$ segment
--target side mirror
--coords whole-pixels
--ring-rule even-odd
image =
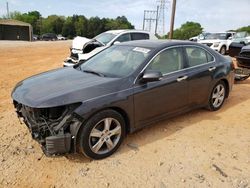
[[[232,40],[232,37],[229,37],[228,40]]]
[[[152,70],[150,71],[148,71],[144,72],[144,73],[140,81],[140,82],[144,83],[158,81],[162,78],[163,75],[162,74],[160,71],[156,71]]]
[[[122,42],[116,41],[112,44],[118,44]]]

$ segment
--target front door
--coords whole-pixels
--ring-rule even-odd
[[[166,117],[166,116],[179,111],[186,107],[188,103],[188,92],[186,76],[186,71],[182,68],[184,68],[184,61],[182,48],[176,48],[167,49],[158,54],[151,62],[147,67],[144,72],[151,70],[159,71],[163,74],[163,78],[159,81],[142,84],[139,83],[135,85],[134,90],[134,102],[135,122],[135,126],[139,127],[151,122],[157,119]]]

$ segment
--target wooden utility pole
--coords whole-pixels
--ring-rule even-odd
[[[173,0],[172,8],[171,19],[170,28],[169,39],[172,39],[173,37],[174,24],[175,18],[176,4],[176,0]]]
[[[9,9],[8,2],[6,2],[7,15],[8,20],[10,18]]]

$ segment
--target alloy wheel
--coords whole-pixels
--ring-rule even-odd
[[[118,143],[121,138],[122,128],[121,129],[121,124],[116,119],[108,117],[103,119],[96,124],[91,131],[89,137],[89,146],[93,153],[94,152],[96,154],[105,154],[113,150]]]
[[[214,88],[212,96],[212,103],[215,109],[216,108],[217,108],[221,106],[224,100],[225,96],[225,89],[224,85],[220,84],[219,84]]]

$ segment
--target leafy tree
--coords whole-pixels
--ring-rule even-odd
[[[13,19],[14,19],[28,23],[30,23],[33,27],[33,32],[36,33],[40,33],[40,27],[39,20],[41,16],[41,14],[37,11],[32,11],[27,13],[21,14],[20,12],[14,11],[16,12],[11,12],[10,14],[10,18]]]
[[[248,26],[242,27],[236,30],[237,31],[241,32],[239,31],[245,31],[249,33],[250,33],[250,25]]]
[[[12,19],[18,20],[29,23],[33,26],[33,33],[41,35],[45,33],[50,33],[61,34],[67,37],[72,38],[77,35],[86,37],[91,38],[99,34],[108,30],[115,29],[133,29],[134,27],[127,19],[125,16],[119,16],[115,19],[104,18],[100,19],[99,17],[92,17],[89,19],[82,15],[76,15],[70,16],[66,18],[64,16],[52,15],[48,16],[47,18],[43,18],[38,11],[33,11],[26,13],[21,13],[16,11],[10,13],[11,20]],[[3,18],[7,18],[5,15]]]
[[[187,22],[183,24],[182,24],[180,28],[175,29],[173,33],[173,38],[175,39],[186,40],[192,37],[199,35],[201,33],[202,33],[203,28],[202,28],[200,24],[195,22]],[[162,38],[168,38],[169,32],[168,35],[167,35]]]
[[[68,38],[72,38],[77,35],[76,34],[76,33],[74,25],[73,18],[71,17],[67,17],[67,18],[64,23],[62,29],[62,35],[68,37]]]
[[[175,30],[173,36],[174,39],[180,39],[185,40],[198,35],[202,32],[203,29],[199,23],[191,22],[186,22],[185,24],[181,25],[181,27],[180,28]]]
[[[74,25],[76,31],[76,35],[79,36],[87,36],[88,25],[88,21],[86,17],[84,16],[78,16],[78,17],[75,22]]]

